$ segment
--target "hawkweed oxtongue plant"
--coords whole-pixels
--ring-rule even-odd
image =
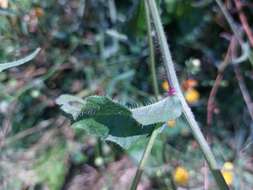
[[[167,97],[152,104],[134,109],[130,109],[105,96],[90,96],[83,99],[69,95],[61,95],[56,101],[61,108],[72,120],[72,127],[76,129],[82,129],[86,134],[95,136],[105,141],[111,141],[126,149],[132,146],[141,138],[147,138],[150,136],[148,143],[145,149],[131,185],[132,190],[136,189],[156,138],[160,133],[162,124],[169,120],[173,120],[179,117],[183,112],[191,128],[192,132],[202,151],[220,190],[228,189],[214,156],[197,123],[191,110],[185,100],[178,81],[168,45],[166,39],[158,10],[154,0],[144,0],[146,13],[146,18],[148,26],[148,30],[150,53],[151,72],[153,81],[154,91],[157,98],[158,96],[157,83],[155,73],[153,43],[151,33],[151,20],[152,20],[165,66],[170,87],[171,87]]]
[[[167,75],[170,85],[174,87],[177,93],[177,97],[178,97],[180,102],[181,102],[183,114],[184,114],[188,122],[194,137],[198,143],[202,152],[204,155],[210,169],[218,186],[218,188],[222,190],[229,189],[221,173],[221,171],[215,158],[197,123],[192,112],[185,99],[181,90],[176,74],[170,51],[162,24],[160,16],[158,11],[157,6],[154,0],[145,0],[146,4],[151,16],[151,18],[154,24],[154,28],[158,39],[158,41],[165,66]]]

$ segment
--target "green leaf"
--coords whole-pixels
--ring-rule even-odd
[[[114,115],[131,116],[131,113],[129,109],[124,106],[114,102],[110,99],[106,97],[102,96],[90,96],[85,99],[84,106],[83,106],[79,115],[77,119],[78,120],[91,117],[94,116],[107,116]]]
[[[165,144],[163,140],[159,138],[156,138],[152,149],[146,164],[145,167],[149,169],[150,168],[160,166],[163,164],[163,155],[162,153],[164,144]],[[128,149],[127,152],[131,157],[135,163],[139,163],[142,158],[143,152],[144,154],[145,147],[148,142],[148,140],[146,139],[140,139],[140,140]]]
[[[72,119],[76,119],[80,112],[82,107],[85,103],[86,102],[82,99],[78,97],[71,95],[64,94],[66,95],[62,95],[56,99],[56,102],[61,108],[64,112],[72,117]]]
[[[166,123],[165,126],[165,127],[163,131],[163,135],[165,135],[169,138],[171,138],[169,139],[175,138],[180,135],[184,135],[190,133],[189,129],[189,125],[185,118],[185,116],[184,118],[182,114],[181,116],[176,119],[175,122],[176,120],[175,126],[171,127],[168,127]]]
[[[46,183],[49,189],[52,190],[56,190],[61,189],[61,187],[64,182],[64,178],[67,171],[66,163],[66,159],[68,155],[68,153],[67,148],[63,145],[57,145],[51,149],[46,153],[48,154],[43,154],[35,165],[34,168],[35,172],[37,173],[38,181]]]
[[[0,64],[0,72],[1,72],[12,67],[15,67],[23,64],[30,61],[39,53],[40,49],[41,48],[37,48],[34,52],[27,56],[23,58],[16,61],[5,63]]]
[[[131,17],[126,25],[126,29],[127,33],[130,33],[130,35],[137,35],[139,36],[143,34],[146,30],[145,12],[144,0],[140,0],[137,4],[134,11],[133,12]]]
[[[148,125],[156,123],[165,122],[169,120],[175,119],[180,116],[182,111],[181,104],[177,96],[170,96],[156,103],[147,106],[141,107],[134,109],[131,110],[133,114],[133,116],[137,121],[143,125]]]
[[[146,139],[147,141],[147,135],[140,135],[125,137],[119,137],[110,135],[105,139],[108,141],[109,141],[113,142],[117,144],[123,148],[125,149],[129,149],[129,148],[134,146],[138,141],[142,139]]]
[[[110,99],[106,97],[96,96],[91,96],[87,98],[86,97],[84,106],[83,106],[79,115],[76,120],[79,123],[78,128],[82,128],[90,134],[93,132],[93,135],[102,137],[105,140],[113,142],[117,144],[126,149],[128,148],[140,138],[145,137],[153,131],[153,127],[143,127],[133,118],[130,110],[124,106],[114,102]],[[75,122],[72,126],[76,128],[77,124]],[[92,129],[93,128],[99,128],[97,129]]]
[[[176,10],[176,5],[177,1],[175,0],[167,0],[163,1],[165,2],[165,7],[166,11],[170,14],[174,14]]]
[[[92,135],[100,137],[105,137],[107,136],[109,132],[108,128],[104,125],[100,123],[93,119],[85,119],[74,123],[72,126],[74,128],[79,129],[83,129],[87,135]]]
[[[56,101],[66,113],[70,114],[74,120],[72,127],[84,130],[86,134],[100,137],[105,140],[113,142],[126,149],[142,138],[146,138],[154,129],[154,124],[164,122],[170,119],[174,119],[180,116],[181,112],[181,106],[177,98],[178,97],[168,97],[156,103],[146,106],[130,110],[126,107],[115,102],[108,97],[98,96],[90,96],[83,100],[74,96],[66,95],[61,95]]]

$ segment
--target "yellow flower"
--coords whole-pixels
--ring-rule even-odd
[[[179,166],[179,167],[176,168],[173,174],[173,179],[176,184],[182,186],[186,186],[188,184],[189,180],[189,175],[188,171],[184,168]]]
[[[175,126],[176,122],[176,120],[168,120],[167,122],[167,126],[171,128],[173,128]]]
[[[232,185],[233,181],[233,172],[229,171],[222,171],[222,174],[226,183],[228,186]]]
[[[185,97],[188,103],[193,104],[197,102],[199,100],[200,96],[199,92],[193,88],[192,89],[188,89],[185,93]]]
[[[233,163],[229,162],[225,162],[222,169],[222,174],[226,183],[228,183],[226,184],[230,186],[231,184],[232,186],[234,174],[233,171]]]
[[[162,86],[163,90],[168,91],[170,87],[168,82],[167,81],[163,81]]]

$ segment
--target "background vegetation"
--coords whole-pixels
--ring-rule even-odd
[[[73,130],[70,122],[61,111],[55,100],[62,94],[72,94],[82,98],[92,95],[106,95],[131,108],[154,103],[155,99],[149,61],[149,52],[144,7],[141,1],[129,0],[121,1],[107,0],[43,0],[0,0],[0,59],[2,63],[22,58],[40,46],[41,50],[34,60],[27,64],[0,73],[0,189],[6,190],[27,189],[73,190],[84,189],[129,189],[138,162],[143,152],[147,139],[141,140],[126,150],[115,144],[105,142],[80,130]],[[253,190],[253,173],[252,150],[253,128],[252,122],[253,116],[251,97],[253,86],[252,60],[250,52],[246,53],[248,58],[236,65],[231,64],[221,67],[225,63],[230,63],[227,57],[240,56],[243,52],[226,19],[215,1],[205,0],[200,1],[168,0],[157,1],[179,79],[186,99],[191,107],[198,122],[208,139],[221,168],[225,162],[234,164],[232,173],[224,173],[231,179],[230,189]],[[198,146],[194,139],[185,118],[182,116],[174,121],[170,121],[156,140],[142,179],[138,189],[205,189],[208,183],[209,189],[217,189]],[[232,17],[237,31],[243,41],[253,47],[252,35],[253,5],[251,1],[244,0],[227,0],[222,2]],[[160,97],[166,97],[169,88],[158,42],[154,36],[155,45],[156,67]],[[179,167],[186,172],[185,183],[179,183],[175,176]]]

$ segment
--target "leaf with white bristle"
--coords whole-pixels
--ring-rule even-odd
[[[137,108],[131,110],[133,118],[137,121],[143,125],[150,125],[156,123],[165,122],[172,119],[175,119],[180,116],[182,111],[181,104],[177,96],[170,96],[155,103],[145,106]]]

